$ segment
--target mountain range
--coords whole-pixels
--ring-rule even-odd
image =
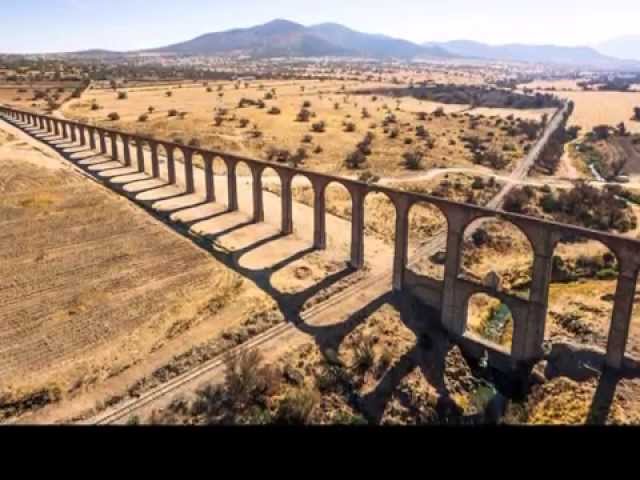
[[[513,44],[496,46],[465,40],[445,42],[430,42],[421,45],[405,40],[377,34],[362,33],[333,22],[308,26],[286,20],[278,19],[268,23],[253,27],[205,34],[191,40],[159,48],[125,53],[130,54],[151,54],[217,56],[238,56],[242,55],[260,58],[287,57],[314,57],[333,56],[373,58],[420,59],[465,59],[558,64],[605,69],[621,69],[640,70],[640,60],[625,60],[604,54],[591,47],[568,47],[549,45],[533,45]],[[612,52],[628,53],[628,40],[606,44],[602,49]],[[90,52],[78,52],[74,55],[94,55],[99,51],[101,56],[125,54],[121,53],[94,50]],[[635,39],[640,44],[640,36]]]
[[[599,44],[595,48],[606,55],[619,58],[625,58],[633,60],[640,61],[640,35],[621,36]]]
[[[423,45],[430,47],[439,47],[453,54],[468,58],[517,62],[561,64],[571,66],[590,66],[607,69],[626,68],[631,68],[640,66],[637,62],[608,56],[593,48],[584,46],[573,47],[550,45],[532,45],[518,44],[492,45],[466,40],[453,41],[438,43],[429,42]]]
[[[451,57],[450,53],[438,47],[421,46],[408,41],[380,35],[375,35],[358,32],[338,24],[327,23],[308,27],[294,22],[278,19],[262,25],[245,29],[236,29],[223,32],[209,33],[188,41],[151,50],[148,52],[161,53],[203,55],[228,55],[239,54],[257,57],[298,57],[331,56],[411,58],[420,57],[442,58]]]

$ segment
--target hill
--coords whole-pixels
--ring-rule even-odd
[[[157,53],[193,55],[248,55],[256,57],[280,57],[349,56],[413,58],[418,57],[451,57],[449,53],[440,48],[424,47],[407,41],[384,36],[358,32],[337,24],[324,24],[308,27],[286,20],[278,19],[266,24],[244,29],[236,29],[202,35],[192,40],[147,51]]]
[[[590,47],[570,47],[551,45],[536,45],[514,44],[499,45],[495,46],[467,40],[459,40],[441,43],[429,43],[425,46],[437,46],[453,54],[465,57],[481,59],[533,63],[550,63],[574,66],[588,66],[606,69],[640,68],[640,64],[623,60],[605,55]]]
[[[614,57],[640,61],[640,35],[632,35],[628,36],[621,36],[602,43],[595,47],[598,51],[606,55],[612,56]]]

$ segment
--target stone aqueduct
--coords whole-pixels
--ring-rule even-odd
[[[10,108],[0,107],[0,113],[8,119],[29,125],[99,151],[128,166],[132,166],[134,146],[137,170],[145,172],[143,148],[147,145],[151,152],[153,178],[160,177],[159,146],[166,150],[168,184],[176,185],[176,163],[174,154],[178,148],[182,151],[186,193],[195,193],[193,157],[198,154],[203,158],[205,167],[206,201],[216,201],[213,167],[214,158],[221,158],[227,167],[228,193],[227,205],[230,212],[238,209],[236,169],[240,163],[247,164],[252,174],[253,222],[264,221],[262,172],[271,167],[279,175],[282,188],[282,234],[293,233],[292,202],[292,180],[297,174],[308,178],[314,190],[314,249],[326,249],[326,215],[325,190],[329,184],[336,182],[348,189],[352,199],[351,266],[358,269],[364,266],[364,209],[366,196],[373,192],[385,193],[396,208],[396,220],[392,289],[409,293],[440,311],[442,325],[455,340],[507,360],[511,368],[531,366],[543,357],[543,345],[554,249],[559,241],[568,234],[596,240],[608,247],[618,260],[619,273],[609,334],[606,361],[608,368],[619,369],[624,366],[640,263],[640,242],[633,239],[454,202],[426,195],[404,192],[384,187],[214,151],[210,151]],[[467,280],[460,275],[463,237],[471,222],[488,217],[499,218],[518,227],[530,241],[534,256],[530,291],[527,299]],[[410,208],[418,202],[435,205],[447,220],[445,278],[440,281],[417,274],[408,268],[408,223]],[[502,352],[491,345],[465,336],[469,298],[478,293],[485,293],[502,301],[511,311],[514,323],[511,352]],[[125,158],[119,159],[118,138]],[[108,153],[107,142],[111,142],[111,153]]]

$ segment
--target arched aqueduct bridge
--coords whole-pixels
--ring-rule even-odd
[[[131,168],[134,155],[139,173],[145,171],[143,149],[146,143],[151,152],[153,178],[160,178],[159,146],[163,147],[167,155],[168,184],[177,185],[174,153],[179,149],[182,153],[186,193],[195,193],[193,158],[199,154],[204,162],[206,201],[215,202],[216,196],[213,167],[214,158],[221,158],[227,166],[228,210],[238,210],[236,170],[240,163],[246,164],[252,173],[253,221],[257,223],[264,220],[262,173],[267,168],[275,169],[281,180],[282,222],[281,230],[284,235],[293,233],[292,202],[292,179],[300,174],[310,180],[314,193],[314,249],[326,249],[326,215],[325,190],[329,184],[338,183],[347,189],[352,198],[351,267],[358,269],[364,266],[364,208],[366,196],[373,192],[385,194],[395,206],[396,216],[393,268],[393,290],[410,294],[441,312],[441,324],[454,339],[469,344],[470,340],[465,334],[469,299],[475,294],[482,293],[496,297],[511,310],[513,321],[513,338],[509,360],[513,368],[529,367],[544,357],[543,346],[554,250],[559,241],[569,234],[601,242],[617,257],[619,272],[607,345],[606,366],[619,370],[627,363],[625,359],[640,263],[640,241],[620,236],[451,201],[423,194],[411,193],[343,178],[215,151],[196,148],[157,139],[94,126],[7,107],[0,107],[0,111],[6,118],[21,122],[108,155],[107,142],[111,143],[111,157]],[[461,276],[462,245],[466,229],[476,220],[489,217],[498,218],[519,228],[529,240],[534,254],[530,293],[527,299],[467,280]],[[417,274],[408,268],[409,211],[417,203],[431,204],[441,211],[447,221],[446,257],[444,279],[440,281]],[[473,339],[473,343],[479,348],[495,352],[495,346]],[[120,159],[117,144],[120,139],[124,158]]]

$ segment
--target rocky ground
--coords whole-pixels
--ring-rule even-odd
[[[212,425],[223,424],[400,425],[474,425],[489,424],[530,425],[637,424],[640,420],[640,380],[633,374],[627,379],[601,373],[601,356],[567,341],[554,344],[544,361],[537,365],[524,384],[519,386],[502,375],[466,358],[460,348],[450,345],[438,328],[416,328],[420,308],[397,299],[390,298],[354,319],[349,326],[291,353],[274,364],[266,364],[256,352],[227,362],[226,380],[223,384],[204,388],[192,399],[178,398],[168,409],[156,412],[149,418],[131,418],[131,423]]]

